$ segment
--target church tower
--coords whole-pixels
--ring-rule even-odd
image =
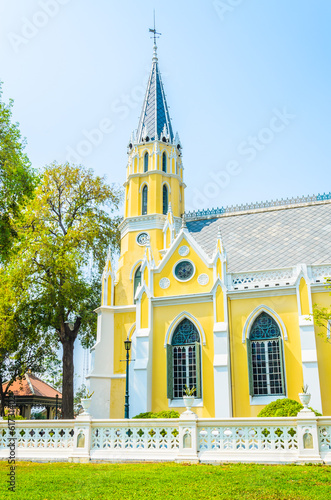
[[[184,193],[185,185],[183,181],[182,149],[178,133],[174,133],[158,64],[157,47],[154,40],[152,65],[137,131],[132,132],[128,147],[128,161],[126,174],[124,218],[121,228],[121,256],[119,262],[118,274],[116,281],[120,284],[117,288],[117,303],[122,303],[121,287],[128,285],[128,270],[143,258],[146,244],[149,248],[157,266],[166,247],[171,243],[175,234],[181,227],[181,217],[184,212]],[[123,302],[133,303],[127,295],[123,297]],[[169,226],[166,233],[165,226]]]

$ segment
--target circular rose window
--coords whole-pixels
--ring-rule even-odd
[[[187,281],[193,277],[195,270],[193,263],[187,260],[183,260],[179,262],[175,266],[174,270],[174,274],[176,278],[180,281]]]

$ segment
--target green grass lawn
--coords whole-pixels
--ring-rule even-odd
[[[231,464],[218,465],[162,464],[151,463],[139,464],[108,464],[102,463],[92,464],[44,463],[18,462],[16,472],[16,493],[9,492],[6,485],[8,466],[6,462],[0,462],[0,499],[11,498],[28,500],[73,499],[114,499],[118,500],[141,499],[179,499],[183,500],[206,499],[235,499],[314,500],[331,500],[331,466],[324,466]]]

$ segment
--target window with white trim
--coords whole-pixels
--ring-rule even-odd
[[[191,388],[197,388],[194,394],[196,398],[201,398],[201,348],[199,332],[193,323],[185,317],[177,326],[172,337],[171,345],[167,344],[167,397],[170,399],[182,399],[185,385]]]
[[[255,320],[250,331],[249,337],[246,341],[247,347],[249,378],[249,387],[251,396],[275,395],[285,395],[285,383],[283,357],[283,347],[280,329],[275,320],[266,312],[262,312]]]
[[[166,185],[164,183],[162,192],[163,202],[163,214],[166,215],[167,215],[168,211],[168,189]]]
[[[142,215],[146,215],[147,213],[148,194],[148,190],[147,185],[145,185],[142,190]]]
[[[163,152],[162,157],[162,170],[163,172],[167,172],[167,156],[165,152]]]
[[[133,293],[134,303],[136,302],[135,298],[136,292],[138,288],[141,284],[141,266],[139,266],[135,272],[134,279],[134,289]]]
[[[144,172],[148,172],[149,156],[148,152],[146,152],[144,156]]]

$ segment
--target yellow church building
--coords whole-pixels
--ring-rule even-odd
[[[268,403],[280,398],[297,399],[303,384],[308,384],[312,396],[310,405],[325,415],[331,415],[331,346],[318,335],[318,328],[311,319],[313,303],[329,306],[331,299],[323,283],[326,276],[331,276],[331,200],[325,195],[283,201],[185,213],[184,194],[185,188],[181,141],[172,126],[158,64],[157,49],[155,44],[152,65],[138,128],[132,135],[128,148],[128,161],[126,173],[124,219],[121,225],[121,250],[116,275],[108,257],[103,276],[101,306],[97,309],[98,319],[97,340],[92,352],[92,367],[88,378],[93,394],[91,412],[94,418],[124,418],[125,358],[124,339],[132,340],[131,359],[129,371],[130,417],[144,411],[184,410],[183,389],[185,385],[196,388],[193,410],[200,417],[254,417]]]

